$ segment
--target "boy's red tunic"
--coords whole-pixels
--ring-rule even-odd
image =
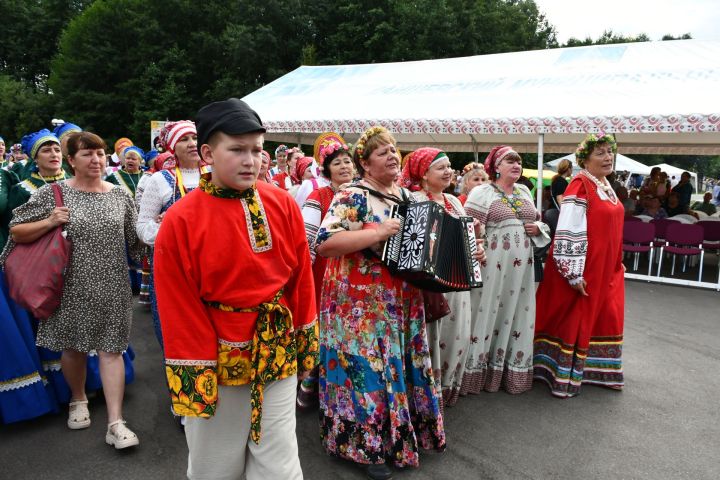
[[[155,244],[155,279],[165,347],[166,371],[175,412],[180,415],[206,417],[213,416],[217,399],[217,385],[251,385],[253,405],[253,440],[259,441],[259,428],[262,409],[262,384],[312,370],[318,360],[318,338],[313,278],[303,220],[299,208],[289,194],[262,182],[256,184],[256,191],[247,198],[221,198],[222,190],[203,180],[200,187],[187,195],[167,212]]]

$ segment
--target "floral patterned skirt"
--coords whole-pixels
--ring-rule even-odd
[[[439,390],[433,377],[427,339],[422,298],[418,290],[392,275],[379,260],[356,253],[328,261],[322,293],[320,317],[321,342],[320,357],[320,416],[322,443],[329,454],[364,464],[391,462],[399,467],[419,465],[419,449],[445,450],[445,438],[443,421],[439,406]]]

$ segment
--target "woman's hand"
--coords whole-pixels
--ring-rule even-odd
[[[376,231],[378,238],[378,242],[386,241],[389,237],[398,233],[400,229],[400,220],[392,218],[394,219],[388,219],[384,222],[380,224],[377,224]]]
[[[162,221],[164,217],[166,212],[162,212],[164,213],[160,213],[155,219],[156,223],[160,224]]]
[[[582,281],[576,284],[572,285],[570,285],[572,289],[573,289],[579,294],[583,296],[589,296],[586,291],[587,283],[584,279]]]
[[[481,263],[485,261],[486,260],[486,256],[485,251],[483,245],[485,240],[481,239],[476,239],[477,245],[477,250],[474,256],[474,258],[480,262]]]
[[[524,226],[525,233],[530,236],[536,236],[540,235],[540,229],[537,224],[533,223],[525,223]]]
[[[48,221],[53,229],[54,228],[66,224],[69,220],[69,208],[64,206],[62,207],[55,207],[48,218]]]

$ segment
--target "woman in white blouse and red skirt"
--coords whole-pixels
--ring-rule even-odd
[[[564,398],[578,395],[582,383],[600,385],[620,390],[623,386],[622,351],[624,319],[624,267],[622,263],[622,242],[624,209],[606,178],[613,170],[613,159],[618,147],[613,136],[606,134],[590,134],[579,146],[576,152],[577,163],[584,169],[571,181],[563,196],[555,239],[545,267],[545,276],[537,292],[537,312],[534,348],[534,377],[548,383],[553,395]]]

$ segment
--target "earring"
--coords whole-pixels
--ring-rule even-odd
[[[495,177],[496,179],[500,178],[500,173],[498,172],[495,173]]]

